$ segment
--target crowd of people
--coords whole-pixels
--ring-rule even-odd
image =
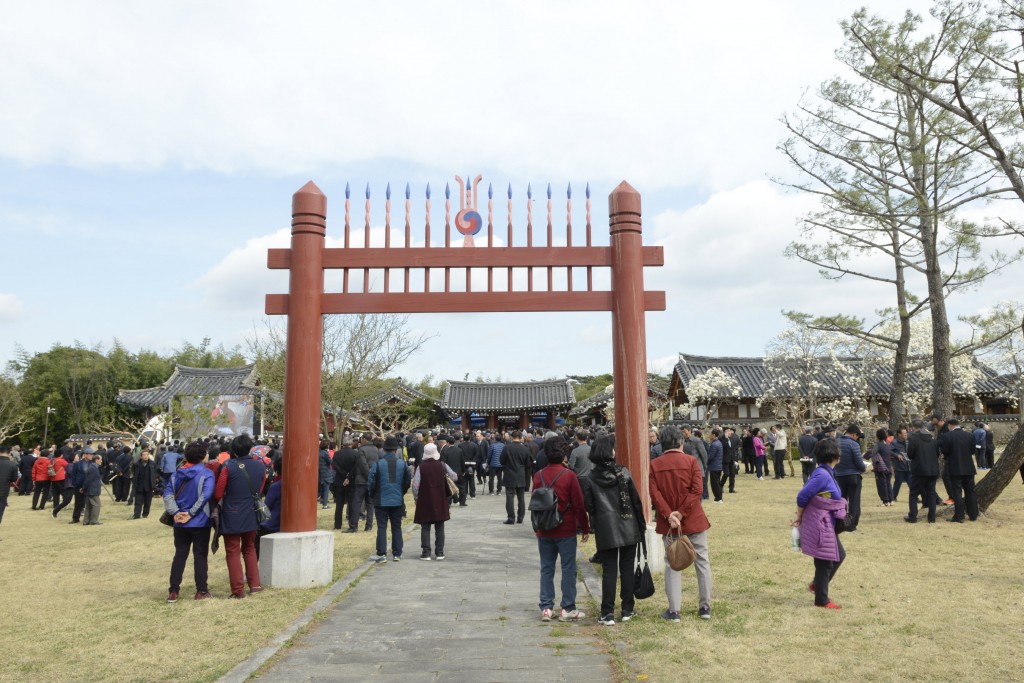
[[[506,525],[525,523],[528,491],[548,490],[555,498],[556,521],[541,529],[533,519],[540,565],[539,609],[543,620],[579,621],[586,616],[576,605],[576,538],[595,537],[597,552],[590,560],[602,566],[601,624],[614,624],[617,591],[622,622],[634,617],[634,569],[641,549],[647,555],[645,515],[633,475],[616,456],[615,435],[599,427],[593,430],[563,428],[559,430],[416,431],[405,434],[345,433],[339,449],[329,440],[320,441],[317,498],[324,510],[334,503],[333,528],[348,533],[377,531],[372,561],[382,564],[391,561],[402,561],[406,493],[411,489],[416,503],[414,520],[420,527],[420,561],[442,561],[446,559],[445,528],[453,507],[466,507],[479,495],[505,495]],[[192,557],[197,600],[209,598],[208,559],[223,539],[231,599],[262,592],[259,574],[260,537],[280,531],[282,456],[280,446],[241,435],[229,441],[215,438],[134,448],[113,442],[97,448],[91,442],[31,449],[0,449],[0,521],[10,490],[30,500],[31,510],[49,510],[54,519],[70,505],[70,524],[99,525],[104,492],[113,503],[126,503],[133,519],[147,519],[155,492],[162,493],[163,521],[172,526],[174,547],[167,601],[178,600],[188,557]],[[862,479],[870,466],[881,506],[892,506],[906,485],[909,523],[917,522],[919,505],[925,509],[928,523],[935,522],[940,502],[955,506],[951,522],[975,521],[979,515],[974,476],[994,463],[992,430],[980,423],[968,432],[956,419],[935,414],[929,424],[919,418],[894,430],[877,429],[871,449],[863,450],[864,432],[852,423],[840,435],[833,425],[807,425],[796,440],[803,481],[792,526],[799,529],[800,549],[815,560],[814,580],[808,585],[819,607],[841,609],[829,596],[830,583],[846,556],[840,534],[859,530]],[[679,535],[687,536],[695,554],[698,617],[711,619],[711,576],[707,531],[711,526],[701,504],[735,492],[739,474],[766,480],[770,465],[775,479],[785,479],[790,449],[785,428],[714,426],[709,431],[671,425],[649,432],[649,488],[657,532],[668,546]],[[662,618],[677,623],[681,609],[681,574],[666,566],[665,587],[669,605]],[[561,569],[561,600],[555,610],[555,565]],[[948,497],[940,500],[935,487],[941,479]]]

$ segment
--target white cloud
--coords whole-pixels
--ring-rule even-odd
[[[7,293],[0,293],[0,322],[13,322],[20,319],[25,311],[22,303],[16,295]]]
[[[841,37],[836,21],[858,7],[856,2],[633,3],[626,9],[612,1],[452,3],[444,7],[409,0],[390,4],[233,2],[144,3],[127,10],[122,3],[22,3],[6,12],[0,35],[0,100],[0,156],[26,162],[149,168],[165,166],[233,171],[304,172],[328,166],[388,157],[431,167],[466,168],[484,163],[520,175],[541,171],[551,177],[628,178],[649,188],[691,184],[719,188],[759,177],[782,162],[774,147],[782,132],[776,119],[797,102],[800,92],[837,70],[831,55]]]

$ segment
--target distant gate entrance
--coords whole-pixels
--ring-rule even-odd
[[[547,192],[546,240],[543,246],[535,246],[531,191],[527,193],[526,245],[513,246],[512,192],[509,187],[505,246],[494,246],[493,193],[489,188],[485,219],[478,210],[477,195],[480,176],[471,181],[458,178],[460,209],[452,221],[449,190],[445,190],[444,246],[431,244],[430,190],[427,186],[424,247],[411,247],[410,194],[406,187],[403,245],[392,245],[390,185],[386,194],[384,247],[370,247],[370,191],[367,187],[363,245],[357,249],[350,244],[351,198],[347,187],[344,210],[343,248],[326,248],[326,197],[312,181],[293,195],[291,247],[268,250],[268,268],[289,270],[289,293],[266,295],[267,315],[288,315],[285,392],[284,456],[281,532],[310,532],[316,530],[319,420],[321,408],[322,315],[329,314],[373,313],[607,311],[612,312],[614,395],[617,450],[633,474],[648,511],[648,430],[645,311],[666,309],[665,292],[644,290],[643,267],[664,265],[663,248],[642,245],[641,197],[624,181],[609,195],[610,247],[592,245],[590,190],[586,191],[586,221],[582,245],[574,245],[571,189],[567,191],[565,246],[555,246],[550,186]],[[594,290],[594,268],[611,268],[611,288]],[[326,269],[341,270],[341,291],[324,292]],[[494,269],[507,269],[507,285],[502,292],[494,289]],[[465,270],[464,292],[452,290],[452,270]],[[371,270],[383,272],[383,291],[371,293]],[[431,270],[443,270],[443,290],[431,291]],[[451,223],[464,238],[463,249],[451,249]],[[486,289],[474,290],[473,272],[486,271]],[[526,269],[525,289],[515,289],[515,270]],[[554,273],[566,271],[566,289],[554,289]],[[413,275],[423,271],[423,291],[412,291]],[[546,271],[545,287],[534,287],[536,270]],[[351,271],[362,272],[362,285],[356,290],[352,285]],[[486,245],[477,246],[473,238],[486,228]]]

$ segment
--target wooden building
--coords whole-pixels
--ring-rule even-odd
[[[576,402],[572,385],[568,378],[537,382],[505,383],[493,383],[446,381],[442,400],[436,405],[452,419],[459,417],[463,431],[471,429],[474,415],[483,418],[485,428],[496,429],[503,425],[513,427],[526,428],[538,421],[550,428],[555,428],[558,416],[573,406]]]
[[[615,421],[609,419],[609,406],[613,406],[613,391],[611,386],[597,394],[579,402],[570,410],[569,417],[579,424],[591,426],[608,424]],[[660,384],[648,378],[648,405],[649,423],[653,424],[661,421],[657,416],[658,412],[663,412],[668,400],[667,386],[662,379]]]
[[[739,396],[721,397],[721,403],[708,420],[749,422],[770,421],[787,417],[775,414],[767,404],[757,405],[766,395],[771,372],[790,372],[793,379],[800,376],[795,366],[788,370],[784,365],[767,366],[764,357],[712,357],[680,353],[671,378],[668,393],[675,406],[690,403],[686,388],[694,379],[713,368],[718,368],[737,382],[740,388]],[[885,416],[888,410],[888,398],[892,381],[892,370],[875,362],[868,363],[858,358],[838,359],[839,372],[829,359],[829,370],[816,375],[815,379],[827,387],[817,393],[816,399],[823,402],[839,398],[849,398],[861,401],[871,416]],[[955,387],[956,412],[959,416],[993,414],[999,409],[997,398],[1006,394],[1005,382],[990,368],[975,360],[975,365],[979,372],[979,379],[974,388]],[[907,391],[915,393],[930,392],[931,370],[921,370],[907,375]],[[675,419],[685,421],[706,421],[701,409],[695,408],[686,414],[675,413]],[[849,380],[850,376],[861,378],[866,386],[856,390]]]

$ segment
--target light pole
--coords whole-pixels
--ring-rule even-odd
[[[46,413],[44,423],[44,428],[43,449],[48,448],[48,440],[47,442],[48,434],[48,425],[49,415],[57,411],[48,405],[46,409]]]

